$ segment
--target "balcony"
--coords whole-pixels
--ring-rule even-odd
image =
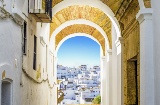
[[[50,23],[52,22],[52,0],[29,0],[29,14],[31,14],[37,22]]]

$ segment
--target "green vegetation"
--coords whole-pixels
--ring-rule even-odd
[[[94,104],[100,104],[101,102],[101,96],[99,94],[97,97],[96,96],[92,102]]]

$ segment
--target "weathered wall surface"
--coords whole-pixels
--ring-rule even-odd
[[[4,7],[9,13],[13,14],[14,17],[19,20],[24,21],[27,23],[27,49],[26,54],[23,54],[23,46],[24,42],[23,37],[23,27],[21,27],[15,23],[12,19],[8,18],[4,19],[0,19],[0,74],[0,94],[1,92],[1,84],[3,80],[6,80],[11,81],[12,89],[12,100],[11,100],[13,105],[56,105],[57,101],[57,93],[56,78],[54,74],[53,68],[54,60],[54,55],[50,50],[48,46],[49,42],[49,30],[50,25],[48,24],[42,23],[36,23],[34,19],[28,13],[28,0],[16,0],[16,2],[13,0],[7,1],[9,0],[4,0],[5,7]],[[36,70],[33,70],[33,56],[34,34],[37,38],[37,65]],[[0,97],[0,104],[1,102],[1,95]],[[0,6],[2,6],[1,2]]]
[[[21,75],[20,77],[21,72],[22,62],[22,45],[21,47],[22,40],[21,27],[14,22],[13,20],[8,17],[7,17],[3,19],[0,19],[0,94],[1,94],[2,83],[4,80],[7,81],[11,82],[12,90],[11,89],[12,95],[10,92],[10,94],[12,98],[11,104],[16,105],[21,105],[21,101],[19,101],[21,98],[21,92],[20,81]],[[7,0],[3,3],[7,5],[4,7],[8,12],[12,13],[12,2]],[[0,104],[2,100],[1,101],[2,96],[0,95]],[[0,6],[2,7],[2,2],[0,2]],[[4,15],[4,16],[6,15],[0,12],[0,14]]]
[[[49,24],[43,23],[34,23],[34,18],[30,24],[30,21],[28,21],[28,30],[28,42],[27,40],[28,45],[27,50],[27,54],[25,55],[23,55],[23,66],[22,70],[24,71],[22,76],[23,90],[27,92],[23,92],[23,99],[25,103],[22,104],[25,105],[52,105],[57,103],[56,86],[56,77],[55,79],[53,64],[54,66],[54,58],[53,54],[48,47],[49,41]],[[33,69],[33,54],[34,48],[34,36],[38,37],[37,38],[37,57],[36,70]],[[27,96],[28,102],[26,99]],[[47,36],[48,34],[48,38]]]
[[[140,38],[139,40],[140,35],[139,24],[137,20],[136,19],[136,14],[138,13],[139,9],[139,5],[137,0],[133,0],[129,5],[127,9],[125,11],[123,15],[120,20],[122,24],[121,23],[122,35],[124,39],[124,101],[125,105],[135,105],[137,100],[139,100],[138,101],[138,105],[140,105],[140,62],[139,64],[140,60],[139,58],[140,56]],[[136,98],[137,96],[137,99]]]

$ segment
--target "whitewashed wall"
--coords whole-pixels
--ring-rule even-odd
[[[5,5],[6,3],[5,9],[12,14],[18,19],[21,20],[26,21],[28,27],[27,28],[27,54],[23,55],[22,51],[23,41],[23,36],[21,31],[21,27],[16,24],[10,19],[9,18],[5,19],[0,19],[0,71],[0,75],[3,76],[5,71],[5,77],[2,79],[8,79],[12,81],[12,104],[15,105],[56,105],[57,103],[57,94],[56,89],[57,91],[56,80],[56,76],[53,65],[54,63],[54,56],[53,52],[50,51],[50,47],[48,46],[47,46],[49,42],[49,37],[50,25],[45,23],[41,24],[42,23],[36,23],[34,19],[28,13],[28,0],[4,0]],[[37,37],[37,70],[33,70],[33,45],[34,35],[38,36]],[[1,88],[2,78],[0,78],[0,94],[1,92]],[[40,40],[43,36],[44,41]],[[1,95],[0,97],[0,102],[1,100]],[[2,6],[1,2],[0,6]],[[49,88],[52,87],[54,88]]]
[[[11,82],[12,87],[11,94],[10,94],[12,98],[11,103],[14,105],[22,105],[21,101],[21,90],[22,88],[20,86],[21,73],[22,73],[21,69],[22,65],[22,48],[21,44],[22,40],[21,27],[13,22],[10,18],[5,18],[7,19],[0,19],[0,74],[1,78],[0,79],[0,94],[1,94],[2,82],[4,80],[12,81]],[[12,14],[12,0],[4,0],[4,4],[7,6],[3,7],[9,12]],[[1,101],[2,96],[0,95],[0,104],[2,100]],[[0,1],[0,6],[2,6],[2,4]],[[2,14],[1,11],[0,13]]]
[[[159,77],[160,73],[160,63],[159,65],[160,61],[160,40],[159,42],[160,36],[160,18],[159,20],[160,11],[159,6],[160,8],[160,1],[158,0],[151,0],[153,11],[153,30],[154,34],[153,36],[154,42],[154,46],[153,44],[154,48],[154,52],[153,50],[154,54],[154,63],[155,77],[154,76],[155,83],[155,105],[159,105],[160,103],[159,96],[160,98],[160,89],[159,91],[160,85],[160,75]]]

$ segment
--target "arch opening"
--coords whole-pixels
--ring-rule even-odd
[[[107,15],[111,22],[110,29],[110,33],[112,37],[109,39],[113,41],[111,45],[113,46],[114,44],[114,50],[111,52],[114,53],[115,58],[112,63],[112,59],[110,56],[111,53],[108,53],[108,50],[112,49],[108,47],[106,48],[108,42],[105,38],[105,47],[106,49],[104,50],[105,56],[103,56],[101,60],[102,60],[103,76],[104,77],[106,78],[106,75],[111,75],[113,76],[107,83],[108,86],[107,89],[105,84],[103,88],[102,89],[104,93],[105,94],[102,94],[103,97],[102,102],[103,100],[102,104],[107,105],[108,105],[112,102],[110,101],[106,101],[105,99],[106,95],[108,99],[113,101],[114,97],[116,101],[112,103],[115,104],[115,105],[119,103],[123,104],[123,95],[122,97],[123,91],[123,79],[122,81],[123,76],[121,72],[123,72],[122,69],[123,65],[122,58],[123,44],[121,47],[121,32],[120,27],[118,21],[115,16],[111,9],[106,5],[99,1],[98,0],[94,2],[90,0],[82,2],[78,1],[72,1],[68,3],[67,4],[67,0],[62,2],[61,2],[54,7],[53,15],[54,15],[63,9],[64,9],[70,6],[80,5],[81,6],[88,6],[99,9],[100,10],[106,15]],[[72,25],[75,24],[78,19],[84,19],[85,21],[85,18],[77,18],[75,19],[70,19],[64,22],[57,27],[51,36],[51,39],[52,39],[53,36],[53,41],[54,39],[55,41],[55,37],[58,33],[66,27],[71,26],[67,24],[65,24],[71,21],[76,21]],[[114,68],[113,72],[117,73],[117,75],[113,75],[108,71],[112,71],[112,66],[107,67],[108,64],[111,64],[118,67]],[[89,21],[96,24],[97,25],[107,34],[103,28],[102,29],[101,24],[95,22],[90,20],[87,21]],[[116,87],[113,90],[117,92],[118,93],[116,93],[112,91],[110,86]],[[103,84],[107,82],[106,81],[103,81]],[[108,76],[107,76],[108,79],[110,77]],[[113,82],[115,83],[111,83],[111,81]],[[107,96],[111,96],[112,97],[109,97]],[[114,28],[114,30],[111,29]],[[55,32],[58,31],[60,31],[59,32]],[[106,36],[107,38],[109,37],[107,36]],[[111,38],[114,37],[114,39]],[[52,43],[54,42],[55,43],[54,40]],[[106,69],[107,73],[105,71]],[[52,40],[50,40],[50,41],[51,42]],[[55,46],[57,45],[53,45]],[[118,54],[117,52],[118,50]],[[104,80],[104,78],[102,79]],[[106,89],[104,89],[105,87]],[[110,91],[111,89],[111,93]]]
[[[67,36],[62,40],[61,41],[58,45],[56,49],[56,54],[58,53],[60,48],[63,44],[63,42],[64,44],[66,40],[67,41],[73,38],[74,41],[74,38],[78,37],[82,37],[82,36],[87,38],[88,40],[92,40],[92,44],[94,40],[94,44],[96,42],[97,45],[95,46],[99,46],[100,50],[99,48],[100,52],[102,52],[102,48],[99,42],[95,38],[88,34],[82,33],[75,33]],[[77,84],[81,85],[85,84],[85,82],[89,84],[86,84],[86,87],[82,87],[82,89],[86,89],[86,91],[92,90],[91,87],[95,87],[93,88],[96,89],[96,81],[95,82],[95,84],[93,84],[89,83],[94,81],[95,80],[90,80],[82,81],[79,80],[79,83]],[[72,80],[70,78],[67,74],[67,76],[63,76],[63,74],[59,72],[62,72],[59,70],[62,70],[57,68],[57,79],[67,79],[68,82]],[[91,63],[91,59],[90,62],[90,64],[88,65],[85,63],[88,61],[83,61],[83,63],[79,63],[78,65],[75,65],[75,68],[78,72],[78,67],[76,66],[83,66],[87,65],[87,68],[84,69],[88,70],[88,68],[93,67],[93,65],[91,66],[92,62],[95,62],[93,60]],[[64,87],[64,91],[63,91],[65,95],[65,97],[69,97],[69,93],[70,94],[73,92],[68,93],[68,91],[65,91],[67,87],[68,89],[70,85],[66,86],[63,86],[63,80],[61,85],[60,85],[62,89],[62,91]],[[101,91],[100,85],[97,85],[97,90],[95,91],[96,93],[90,95],[94,96],[92,98],[98,95],[100,95],[100,89]],[[72,74],[71,76],[77,75],[78,76],[77,78],[83,77],[84,76],[78,73],[79,74],[77,74],[73,72],[74,70],[70,71],[74,73],[70,73]],[[100,62],[101,62],[100,57],[101,59],[100,55],[104,56],[103,55],[103,53],[101,53],[95,58],[99,58],[99,64],[98,65],[94,65],[98,67],[101,63]],[[83,45],[85,48],[84,48],[85,50],[86,46],[84,46],[84,44],[88,44],[84,41],[82,40],[78,41],[84,43]],[[61,65],[61,63],[59,63],[60,65],[57,66],[60,66],[62,69],[64,65],[63,64]],[[67,104],[67,102],[65,100],[61,101],[65,104]],[[86,47],[89,49],[87,50],[91,49],[94,49],[94,46],[92,46],[92,48]],[[60,56],[56,55],[58,60],[56,61],[59,62],[59,58],[58,57]],[[82,103],[79,104],[83,104],[83,100],[78,100]],[[72,58],[69,58],[71,59],[67,62],[72,62]],[[78,56],[82,56],[84,54],[80,55],[82,54],[78,54]],[[83,71],[84,70],[82,67],[80,71]],[[65,54],[68,54],[66,50]],[[83,92],[85,95],[85,90]],[[72,96],[73,100],[75,100],[74,97],[73,98]],[[79,52],[81,53],[84,51]],[[89,58],[84,58],[86,59],[90,58],[88,57]],[[79,47],[78,47],[78,48],[82,49]],[[73,57],[75,57],[74,54]],[[80,59],[79,59],[80,61],[82,60]],[[71,68],[73,67],[72,65]],[[92,55],[91,53],[90,55]],[[57,64],[58,64],[57,62],[56,66]],[[100,77],[100,73],[99,76]],[[100,78],[99,79],[100,82]],[[90,46],[90,43],[89,44]]]
[[[90,35],[86,33],[74,33],[72,34],[71,34],[62,39],[58,44],[55,51],[55,55],[57,58],[57,54],[60,47],[64,42],[70,38],[72,38],[78,36],[84,36],[89,38],[98,43],[96,44],[99,44],[100,48],[100,56],[103,56],[103,50],[101,45],[97,39]]]

